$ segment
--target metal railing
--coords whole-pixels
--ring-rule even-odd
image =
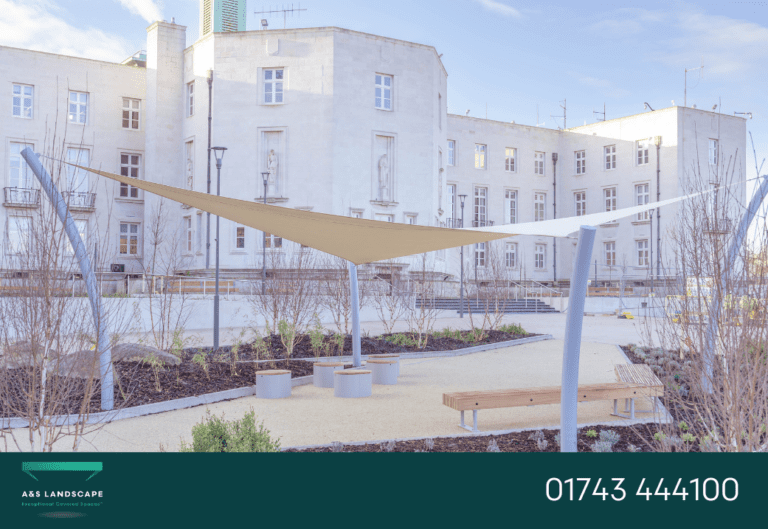
[[[446,222],[446,227],[448,228],[459,229],[463,227],[462,223],[462,219],[451,218],[447,218],[445,222]]]
[[[473,220],[472,223],[472,227],[489,227],[494,225],[494,221],[482,220]]]
[[[10,187],[6,187],[4,190],[4,205],[14,207],[38,207],[40,204],[40,189]]]
[[[64,191],[62,195],[70,210],[93,210],[95,207],[95,193],[85,192]]]

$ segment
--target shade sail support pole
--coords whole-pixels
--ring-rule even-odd
[[[580,226],[575,260],[570,283],[570,293],[566,323],[562,370],[561,397],[561,452],[577,452],[577,416],[579,363],[583,318],[591,258],[596,231],[596,227],[588,226]]]
[[[112,410],[114,406],[113,374],[108,330],[101,309],[101,298],[92,264],[66,203],[37,156],[29,147],[20,152],[29,167],[39,180],[43,189],[51,202],[60,220],[71,243],[86,285],[98,341],[98,349],[100,353],[101,397],[101,410]]]
[[[361,366],[361,347],[360,324],[360,315],[359,290],[357,274],[357,265],[349,261],[350,295],[351,305],[352,327],[353,366],[357,368]]]

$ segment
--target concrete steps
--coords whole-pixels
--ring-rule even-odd
[[[552,313],[557,312],[554,308],[538,299],[510,299],[506,300],[500,300],[498,311],[506,313]],[[454,310],[459,312],[461,307],[459,298],[439,298],[438,299],[426,301],[416,300],[416,307],[420,308],[423,302],[427,306],[433,306],[440,310]],[[472,313],[484,313],[486,310],[486,300],[464,299],[464,312],[467,313],[471,310]],[[496,312],[494,302],[488,300],[488,312]]]

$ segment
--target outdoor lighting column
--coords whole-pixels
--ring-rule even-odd
[[[265,295],[265,289],[266,275],[265,271],[266,251],[266,232],[263,232],[263,243],[262,276],[262,296]],[[263,202],[265,206],[267,203],[267,188],[268,182],[269,172],[263,172],[261,173],[263,180],[264,189]]]
[[[463,318],[464,311],[463,308],[463,282],[464,278],[463,267],[463,246],[461,246],[460,251],[460,267],[461,271],[460,276],[460,318]],[[463,195],[459,195],[460,200],[461,212],[461,228],[463,228],[464,220],[464,210],[465,200],[467,196],[466,194],[461,194]]]
[[[216,352],[219,348],[219,280],[220,230],[220,218],[217,214],[216,219],[216,250],[215,273],[214,315],[213,336],[214,343],[212,348]],[[223,147],[211,147],[216,158],[217,176],[217,196],[220,196],[220,172],[224,154],[227,148]]]
[[[657,202],[660,202],[660,148],[662,141],[662,136],[655,136],[655,142],[657,150]],[[657,222],[657,252],[656,271],[656,275],[660,274],[661,251],[660,250],[660,208],[656,208]],[[651,238],[653,233],[651,228]]]
[[[651,281],[651,293],[655,292],[654,291],[654,281],[653,258],[653,219],[654,209],[649,209],[648,213],[650,221],[650,253],[649,266]]]

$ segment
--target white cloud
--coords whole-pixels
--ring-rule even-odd
[[[146,21],[151,24],[158,20],[163,20],[162,15],[161,8],[155,0],[118,0],[122,5],[132,13],[141,16]]]
[[[53,13],[61,10],[46,0],[0,0],[0,11],[3,15],[0,19],[0,45],[108,61],[119,61],[125,59],[133,50],[127,40],[92,28],[75,28]]]
[[[480,4],[486,9],[493,12],[500,14],[504,16],[521,17],[521,13],[516,9],[512,7],[494,0],[474,0]]]

